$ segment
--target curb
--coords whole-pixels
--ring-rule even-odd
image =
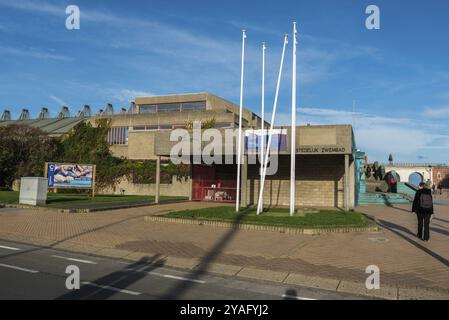
[[[276,271],[248,266],[241,266],[216,263],[202,264],[200,258],[184,258],[172,256],[159,255],[159,258],[149,263],[156,266],[163,266],[186,270],[195,271],[200,270],[221,276],[256,280],[288,285],[294,285],[334,292],[346,293],[371,298],[378,298],[388,300],[449,300],[449,290],[442,289],[411,287],[403,287],[384,285],[378,290],[366,290],[364,282],[357,282],[340,279],[322,277],[299,273]],[[43,242],[39,244],[34,244],[46,248],[50,248],[67,252],[80,253],[91,256],[113,258],[120,259],[131,262],[135,262],[147,257],[157,255],[152,253],[131,251],[124,250],[107,247],[97,247],[90,245],[85,245],[74,243],[64,243],[53,245],[50,243],[44,244]],[[20,243],[33,245],[33,243],[24,242],[15,240],[8,240]]]
[[[330,228],[321,228],[313,229],[297,228],[278,226],[268,225],[246,224],[245,223],[239,224],[231,222],[226,222],[210,220],[200,220],[184,218],[171,218],[159,216],[145,216],[143,221],[149,222],[174,223],[192,225],[206,226],[253,231],[264,231],[288,234],[291,235],[316,235],[330,233],[340,233],[363,232],[375,232],[380,231],[380,226],[362,227],[352,227]]]
[[[25,205],[19,204],[0,204],[0,208],[7,208],[24,209],[30,209],[39,210],[46,209],[55,210],[55,208],[38,206]]]
[[[46,210],[56,211],[59,213],[80,213],[84,214],[88,213],[106,211],[126,209],[142,207],[148,207],[157,205],[161,205],[175,203],[181,203],[187,200],[180,200],[178,201],[172,201],[162,202],[158,204],[154,203],[145,203],[132,205],[128,205],[117,207],[88,208],[83,209],[83,208],[74,209],[68,208],[63,208],[44,206],[35,206],[16,204],[4,204],[0,203],[0,208],[10,208],[23,209]]]

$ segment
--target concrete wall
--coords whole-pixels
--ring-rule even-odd
[[[153,196],[155,195],[156,185],[154,184],[135,184],[127,180],[123,180],[114,188],[110,188],[98,191],[98,194],[114,194],[118,195],[121,194],[121,189],[125,190],[125,195],[148,195]],[[191,182],[190,178],[186,180],[179,181],[174,176],[171,184],[160,184],[160,196],[176,196],[191,197]]]
[[[425,182],[429,180],[433,180],[432,174],[432,170],[434,170],[427,167],[421,166],[411,167],[391,166],[389,165],[385,167],[386,173],[390,172],[391,171],[396,171],[400,178],[401,183],[402,182],[408,182],[409,180],[410,175],[416,172],[423,176]]]
[[[322,207],[344,207],[344,155],[327,155],[325,156],[297,156],[296,163],[296,202],[297,206]],[[264,190],[264,204],[274,206],[289,206],[290,192],[290,161],[289,157],[281,157],[278,174],[273,177],[267,177],[266,184]],[[256,165],[248,165],[247,200],[249,204],[256,204],[258,200],[259,188],[259,167]],[[351,161],[349,173],[350,208],[354,208],[354,168],[353,161]]]

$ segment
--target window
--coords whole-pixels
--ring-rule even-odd
[[[159,128],[161,130],[167,130],[172,129],[172,125],[160,125]]]
[[[169,103],[165,104],[159,104],[157,109],[159,113],[160,112],[173,112],[180,111],[181,109],[181,104],[179,103]]]
[[[215,126],[215,128],[232,128],[232,123],[216,123]]]
[[[156,131],[160,128],[159,127],[158,125],[142,125],[138,126],[134,126],[133,129],[135,131]]]
[[[147,127],[146,125],[146,130],[151,131],[156,131],[160,128],[159,127],[158,125],[148,125]]]
[[[157,105],[153,104],[148,104],[150,105],[140,105],[139,108],[139,113],[156,113],[157,111]]]
[[[109,128],[108,134],[107,141],[109,145],[127,145],[128,143],[128,134],[129,128],[127,127],[114,127],[110,129]]]
[[[206,108],[206,101],[203,101],[199,102],[190,102],[182,103],[182,111],[197,110],[205,110]]]

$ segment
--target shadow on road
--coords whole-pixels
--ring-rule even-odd
[[[446,266],[449,267],[449,260],[443,257],[415,241],[406,236],[402,233],[400,231],[407,233],[415,237],[417,237],[410,230],[402,226],[383,220],[379,220],[379,224],[390,231],[399,236],[417,248],[421,250],[429,255]]]
[[[235,236],[238,231],[238,227],[246,213],[248,212],[248,209],[242,209],[241,213],[238,213],[233,221],[233,226],[209,251],[201,260],[199,264],[189,275],[189,277],[195,279],[199,278],[206,273],[210,265],[228,244]],[[190,282],[181,282],[170,289],[164,294],[163,294],[161,299],[166,300],[172,299],[175,300],[180,299],[182,295],[189,291],[196,283]]]
[[[294,289],[287,289],[283,297],[283,300],[297,300],[297,291]]]
[[[124,290],[133,284],[145,277],[146,273],[158,267],[163,266],[165,260],[160,260],[160,255],[156,255],[152,257],[145,257],[136,262],[131,264],[120,270],[92,281],[94,285],[86,284],[82,285],[79,290],[73,290],[55,299],[58,300],[105,300],[119,293],[116,291],[100,287],[102,286],[106,286]]]
[[[114,226],[133,220],[141,218],[148,216],[148,213],[136,216],[133,216],[117,221],[104,225],[91,229],[87,230],[65,238],[54,242],[48,245],[41,246],[27,250],[17,252],[5,255],[0,257],[0,261],[2,259],[16,256],[32,252],[36,252],[41,250],[50,249],[54,249],[54,247],[67,241],[69,241],[78,237],[92,233]],[[154,212],[151,214],[156,214],[165,212],[168,210],[162,210],[160,211]],[[0,239],[6,241],[11,242],[15,242],[7,239]]]

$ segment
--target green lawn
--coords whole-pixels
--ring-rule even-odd
[[[119,195],[98,195],[93,198],[83,194],[53,193],[48,193],[47,206],[59,206],[80,205],[89,204],[120,203],[143,202],[147,201],[151,202],[155,201],[153,196],[135,196],[127,195],[123,196]],[[19,192],[7,191],[0,191],[0,203],[7,204],[19,204]],[[182,200],[187,198],[179,197],[169,197],[161,196],[161,202],[172,200]]]
[[[280,226],[299,228],[321,228],[344,227],[364,227],[368,226],[368,219],[362,214],[357,212],[327,211],[314,211],[303,215],[297,214],[290,217],[288,209],[272,209],[263,213],[257,217],[256,213],[256,209],[251,208],[242,210],[239,214],[235,214],[235,208],[230,206],[224,206],[222,207],[210,208],[194,210],[186,210],[174,212],[164,215],[165,217],[178,218],[186,218],[200,220],[208,220],[252,224],[256,224]]]

